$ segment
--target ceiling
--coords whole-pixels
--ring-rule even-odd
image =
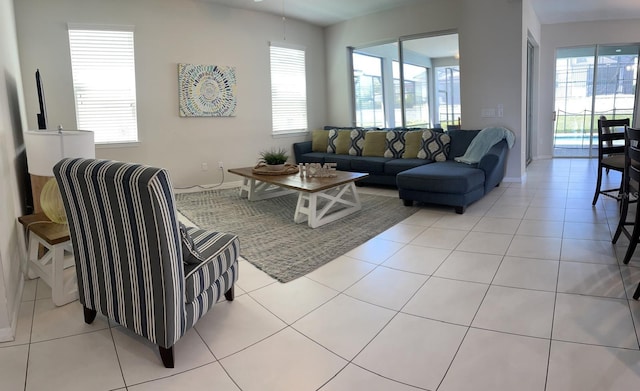
[[[303,20],[321,26],[327,26],[357,17],[411,4],[418,3],[431,0],[264,0],[260,1],[250,0],[201,0],[233,7],[282,15],[284,10],[284,15],[288,17]],[[624,19],[640,19],[640,0],[530,0],[542,24],[584,21]]]

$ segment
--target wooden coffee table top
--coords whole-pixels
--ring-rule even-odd
[[[252,172],[253,167],[245,167],[241,168],[233,168],[228,170],[228,172],[242,176],[246,178],[252,179],[290,189],[300,191],[311,193],[322,191],[344,184],[357,181],[368,176],[368,173],[361,173],[341,171],[335,171],[336,177],[315,177],[313,178],[301,177],[299,173],[280,175],[266,175],[256,174]]]

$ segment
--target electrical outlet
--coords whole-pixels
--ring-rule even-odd
[[[223,161],[219,161],[218,164],[219,169],[224,169],[224,166]]]
[[[207,171],[208,169],[208,164],[206,162],[202,162],[204,163],[201,163],[201,170],[203,171]]]

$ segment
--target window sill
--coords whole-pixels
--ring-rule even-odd
[[[298,130],[294,131],[285,131],[274,133],[272,133],[272,138],[285,138],[290,137],[305,136],[309,134],[309,130]]]
[[[136,141],[134,142],[124,142],[102,143],[96,143],[95,145],[96,149],[104,149],[125,148],[129,148],[136,147],[140,146],[141,142],[140,141]]]

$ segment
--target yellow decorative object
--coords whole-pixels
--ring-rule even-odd
[[[63,203],[56,179],[51,177],[45,184],[42,190],[40,200],[42,210],[51,221],[60,224],[67,224],[67,219]]]

